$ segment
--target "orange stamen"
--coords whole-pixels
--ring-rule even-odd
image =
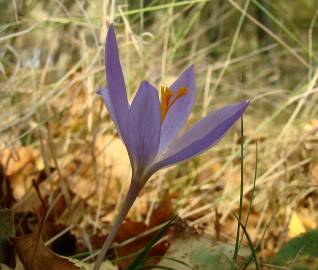
[[[174,92],[167,87],[161,87],[161,122],[163,123],[164,120],[169,110],[176,101],[181,97],[187,94],[188,93],[188,89],[185,87],[180,87],[175,95]]]

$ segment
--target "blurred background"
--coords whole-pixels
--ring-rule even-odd
[[[114,22],[128,91],[131,99],[141,81],[145,79],[158,87],[171,84],[183,70],[191,64],[195,66],[197,85],[197,98],[187,126],[221,106],[245,99],[253,100],[244,117],[245,146],[244,151],[244,194],[246,199],[254,198],[248,229],[253,240],[264,239],[261,249],[264,256],[276,251],[291,237],[317,226],[318,144],[317,88],[318,36],[318,4],[316,0],[281,1],[258,0],[178,0],[173,1],[141,0],[137,1],[77,0],[1,0],[0,5],[0,142],[1,180],[8,188],[1,191],[1,205],[13,207],[17,211],[32,210],[37,199],[31,186],[32,178],[37,181],[51,206],[62,196],[68,206],[59,214],[59,222],[75,230],[80,229],[90,235],[108,229],[118,206],[126,191],[130,180],[130,165],[126,152],[103,103],[95,91],[106,85],[104,66],[104,50],[106,33],[110,23]],[[148,184],[129,215],[132,220],[148,222],[154,208],[162,198],[168,197],[174,210],[190,227],[227,240],[233,240],[236,233],[236,221],[231,214],[238,210],[240,178],[240,124],[238,123],[218,145],[202,156],[157,173]],[[249,209],[248,199],[244,209]],[[256,178],[256,189],[252,188]]]

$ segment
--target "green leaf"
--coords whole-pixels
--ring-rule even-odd
[[[175,221],[176,217],[175,217],[172,219],[163,226],[149,242],[145,247],[136,257],[132,263],[131,263],[127,269],[128,270],[133,270],[138,268],[136,267],[140,267],[143,263],[144,259],[150,250],[153,245],[162,237],[171,224]]]
[[[309,270],[318,269],[318,229],[314,229],[300,236],[298,236],[290,240],[274,257],[270,262],[273,265],[279,266],[286,267],[291,270]]]
[[[188,231],[176,236],[171,242],[171,245],[159,265],[171,268],[175,270],[184,270],[188,269],[205,270],[228,270],[239,269],[238,265],[251,255],[248,248],[241,248],[238,253],[237,260],[235,264],[232,259],[233,257],[235,246],[230,244],[223,243],[215,240],[206,235],[200,235]],[[175,260],[171,260],[172,257]]]
[[[201,270],[206,270],[211,269],[212,266],[214,270],[227,270],[233,269],[233,264],[231,260],[232,258],[233,252],[233,248],[230,253],[227,252],[225,244],[220,245],[216,246],[212,249],[213,248],[203,247],[198,247],[193,250],[190,254],[190,260],[191,264]]]

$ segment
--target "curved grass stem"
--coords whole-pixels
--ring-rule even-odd
[[[236,261],[240,246],[240,230],[241,226],[240,223],[242,219],[243,210],[244,184],[244,132],[243,117],[241,117],[241,143],[240,147],[241,151],[241,174],[240,191],[239,210],[238,221],[239,219],[237,230],[236,240],[235,244],[235,248],[233,256],[233,260]]]

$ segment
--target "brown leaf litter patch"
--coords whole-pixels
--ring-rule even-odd
[[[169,195],[165,195],[158,206],[153,211],[148,224],[144,222],[137,222],[127,219],[124,222],[121,226],[113,243],[119,243],[114,245],[114,248],[120,269],[126,269],[134,259],[137,253],[140,252],[155,235],[158,231],[160,226],[171,219],[173,217],[174,213],[171,202],[171,199]],[[159,262],[159,259],[148,259],[152,256],[163,256],[170,245],[169,240],[163,239],[153,246],[145,259],[147,265],[153,265]],[[106,238],[106,235],[98,236],[99,235],[94,235],[91,240],[94,248],[100,248]],[[171,233],[169,229],[165,234],[166,236]]]

